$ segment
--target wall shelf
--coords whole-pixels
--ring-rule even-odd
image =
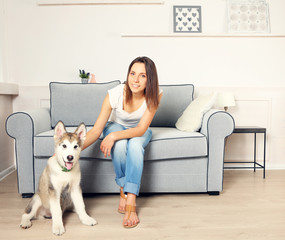
[[[52,5],[122,5],[126,4],[147,5],[157,5],[164,4],[164,1],[162,0],[37,0],[37,4],[41,6]]]
[[[209,34],[193,33],[189,33],[185,34],[181,33],[161,34],[123,34],[125,33],[121,34],[121,37],[126,38],[186,38],[190,37],[191,38],[195,37],[204,38],[223,38],[227,37],[232,38],[285,38],[285,34],[234,34],[230,33],[220,34]]]

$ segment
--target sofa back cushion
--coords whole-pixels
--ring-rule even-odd
[[[193,98],[194,90],[194,86],[191,84],[183,84],[179,85],[160,85],[160,87],[163,91],[163,95],[158,109],[151,124],[152,127],[175,127],[175,124],[178,119],[183,113],[187,106],[192,102]]]
[[[103,101],[106,95],[108,90],[120,84],[119,80],[103,83],[86,84],[76,83],[66,83],[50,82],[50,100],[51,122],[52,127],[54,128],[57,122],[60,120],[67,126],[76,126],[83,122],[84,122],[86,126],[93,126],[96,120],[99,115]]]

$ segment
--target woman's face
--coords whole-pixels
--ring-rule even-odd
[[[146,72],[145,65],[144,63],[136,62],[138,63],[134,63],[133,66],[132,66],[128,76],[128,83],[130,90],[131,88],[132,93],[139,93],[145,90],[147,81],[147,77]]]

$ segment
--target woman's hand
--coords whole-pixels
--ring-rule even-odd
[[[111,155],[111,150],[115,142],[115,138],[114,133],[111,133],[107,135],[103,140],[100,146],[100,149],[104,155],[106,157]]]

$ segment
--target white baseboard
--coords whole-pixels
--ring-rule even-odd
[[[10,166],[10,167],[6,169],[1,172],[0,173],[0,181],[1,181],[6,177],[16,170],[16,169],[15,165],[14,165]]]
[[[266,165],[266,170],[285,170],[285,165],[281,164],[283,165],[270,165],[267,167]]]

